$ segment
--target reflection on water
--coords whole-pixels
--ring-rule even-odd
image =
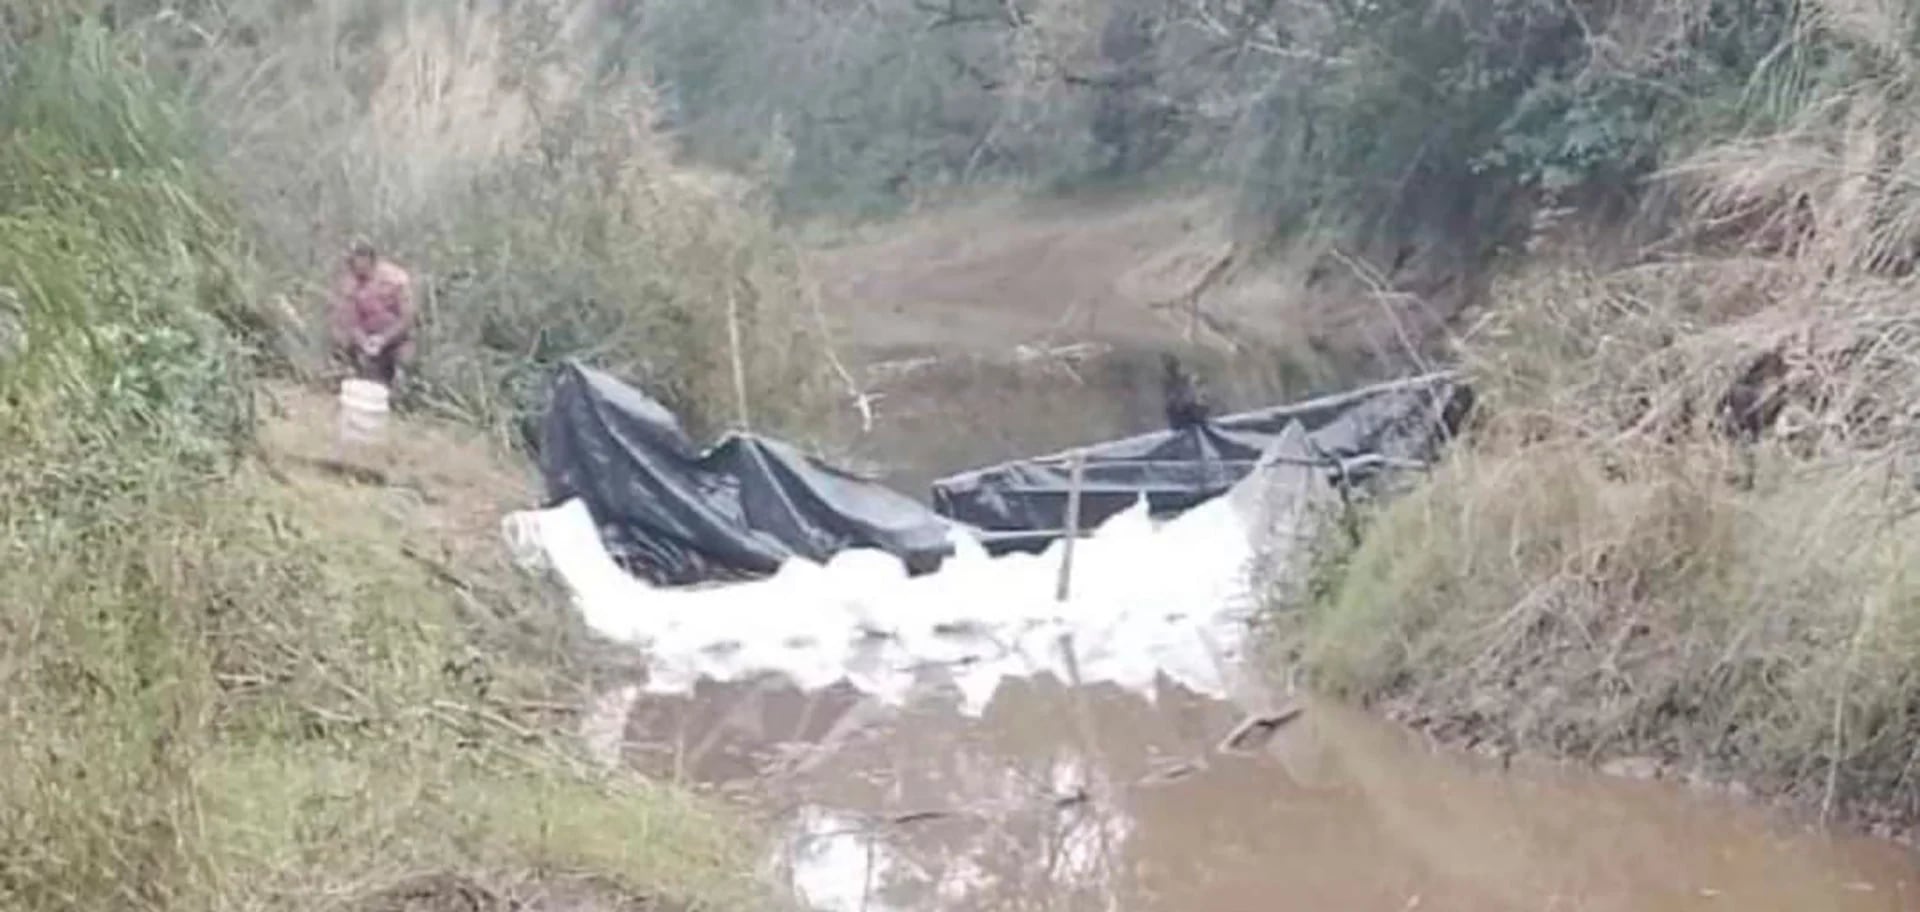
[[[874,896],[876,883],[897,879],[900,861],[871,823],[857,816],[809,805],[797,811],[785,849],[784,866],[799,899],[812,909],[866,909],[872,912],[887,912],[893,907]]]
[[[800,903],[820,910],[1409,910],[1884,910],[1920,908],[1910,856],[1889,844],[1808,835],[1757,811],[1651,783],[1624,782],[1569,772],[1510,774],[1421,746],[1417,739],[1349,711],[1318,704],[1252,755],[1219,754],[1214,746],[1241,718],[1227,705],[1167,686],[1154,702],[1115,688],[1072,689],[1046,680],[1007,684],[979,719],[955,712],[955,699],[929,695],[902,708],[883,708],[846,689],[805,696],[784,685],[706,685],[690,699],[640,698],[628,728],[628,759],[656,773],[716,784],[751,782],[790,827],[781,862]]]

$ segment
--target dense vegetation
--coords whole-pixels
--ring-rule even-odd
[[[302,5],[263,0],[205,6],[120,0],[98,3],[189,105],[203,141],[197,151],[242,215],[258,258],[271,273],[257,319],[274,358],[306,374],[318,369],[322,288],[349,239],[366,235],[415,273],[425,326],[418,404],[456,419],[506,429],[532,405],[546,371],[564,357],[583,356],[642,381],[704,430],[739,421],[733,360],[751,364],[744,392],[756,424],[780,426],[815,406],[820,369],[816,312],[796,259],[726,180],[668,167],[669,150],[653,128],[653,94],[643,81],[599,78],[610,43],[593,4],[340,0]]]
[[[1908,773],[1920,678],[1920,589],[1914,583],[1913,279],[1920,16],[1897,0],[1480,0],[1422,3],[1190,0],[567,2],[34,0],[0,10],[0,591],[0,905],[28,910],[282,908],[345,903],[418,871],[593,872],[630,887],[724,901],[738,884],[728,829],[682,796],[593,777],[491,708],[500,694],[539,692],[558,656],[507,660],[483,687],[461,671],[476,628],[472,600],[406,557],[375,493],[275,479],[256,459],[254,390],[264,376],[320,373],[317,288],[347,236],[369,232],[417,272],[428,311],[420,406],[505,437],[556,360],[581,355],[644,380],[696,423],[802,426],[824,398],[820,322],[804,272],[757,197],[790,218],[882,212],[986,187],[1236,187],[1247,238],[1360,250],[1386,292],[1407,291],[1405,265],[1481,287],[1441,341],[1477,379],[1483,418],[1418,491],[1370,516],[1360,545],[1329,549],[1314,585],[1276,608],[1301,658],[1327,687],[1478,738],[1593,757],[1647,755],[1843,810],[1920,820],[1920,793]],[[511,620],[539,625],[523,592]],[[748,179],[688,168],[677,153]]]
[[[1528,208],[1624,195],[1677,150],[1775,112],[1780,82],[1820,62],[1780,53],[1794,23],[1792,2],[1629,0],[1574,5],[1546,0],[1477,0],[1465,3],[1327,3],[1292,0],[954,0],[944,3],[796,4],[667,2],[623,5],[633,58],[651,62],[670,121],[698,154],[762,175],[789,212],[884,210],[956,187],[1013,181],[1032,186],[1194,181],[1242,187],[1250,228],[1269,233],[1338,226],[1427,241],[1460,233],[1491,247]]]
[[[465,566],[469,584],[457,590],[408,554],[423,523],[377,489],[294,481],[256,456],[255,388],[264,375],[308,368],[296,323],[261,301],[291,264],[258,205],[239,135],[194,76],[170,69],[159,16],[113,28],[56,4],[8,7],[0,40],[0,593],[0,907],[19,910],[352,908],[419,875],[471,875],[493,891],[587,875],[616,893],[723,904],[744,898],[742,839],[692,797],[591,772],[512,706],[554,693],[571,641],[553,604],[512,574]],[[506,397],[540,361],[590,349],[618,364],[640,332],[711,332],[713,310],[690,317],[693,276],[711,276],[742,297],[743,322],[769,319],[762,278],[785,275],[746,216],[726,216],[723,204],[645,190],[644,163],[623,162],[602,187],[630,187],[650,205],[649,240],[637,238],[629,203],[561,180],[536,185],[564,201],[494,237],[477,225],[460,255],[501,257],[492,298],[477,292],[433,323],[445,366],[430,374],[429,395],[485,424],[512,414],[476,396]],[[528,264],[552,297],[516,294],[505,250],[565,237],[569,259]],[[668,386],[730,405],[701,385],[725,367],[682,360],[651,366]],[[509,359],[496,353],[573,325],[588,329]],[[684,350],[724,365],[726,348],[699,337]],[[632,286],[597,269],[639,269],[649,284]],[[597,246],[582,240],[582,223],[602,226]],[[762,358],[763,383],[785,362]],[[510,184],[517,162],[490,173]],[[521,309],[552,304],[564,318]]]
[[[1297,653],[1328,688],[1389,706],[1437,730],[1513,750],[1543,750],[1588,759],[1647,757],[1675,772],[1739,781],[1831,814],[1898,828],[1920,821],[1920,793],[1910,775],[1920,648],[1920,589],[1913,580],[1916,446],[1913,288],[1915,127],[1909,110],[1920,47],[1920,19],[1905,3],[1826,0],[1737,15],[1714,4],[1657,4],[1682,24],[1667,54],[1679,63],[1731,46],[1751,62],[1659,106],[1695,126],[1663,141],[1637,210],[1660,217],[1650,243],[1617,233],[1541,232],[1533,258],[1509,261],[1455,347],[1482,392],[1482,418],[1454,455],[1413,495],[1378,512],[1358,548],[1329,547],[1314,585],[1281,599]],[[1621,25],[1582,38],[1597,50],[1624,45]]]
[[[1795,0],[1617,0],[1579,4],[1548,0],[1382,3],[1299,0],[893,0],[864,4],[669,1],[618,5],[620,61],[643,61],[656,84],[662,117],[693,156],[753,175],[785,218],[799,222],[905,210],[982,193],[1219,192],[1236,200],[1234,274],[1278,267],[1300,287],[1270,292],[1292,331],[1283,359],[1299,374],[1312,364],[1338,364],[1348,380],[1406,369],[1407,354],[1444,357],[1445,325],[1487,295],[1490,277],[1546,239],[1598,228],[1619,248],[1699,230],[1751,228],[1739,206],[1696,221],[1687,194],[1700,186],[1665,179],[1731,138],[1792,128],[1823,92],[1862,79],[1862,58],[1808,34],[1823,13]],[[1390,354],[1343,323],[1378,320],[1384,309],[1409,326]]]

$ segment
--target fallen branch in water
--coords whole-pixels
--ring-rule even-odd
[[[1265,746],[1282,728],[1298,719],[1305,711],[1304,707],[1294,706],[1272,713],[1251,716],[1239,723],[1222,741],[1218,749],[1223,753],[1246,753]]]

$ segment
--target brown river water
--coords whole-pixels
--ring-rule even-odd
[[[980,718],[966,718],[934,692],[902,709],[888,709],[849,691],[803,695],[781,684],[703,684],[691,698],[613,696],[606,709],[627,718],[623,757],[644,770],[739,796],[766,812],[783,834],[780,855],[768,863],[801,908],[829,910],[1064,910],[1222,912],[1265,910],[1529,910],[1920,910],[1916,857],[1894,844],[1814,833],[1760,809],[1664,783],[1621,780],[1569,769],[1519,771],[1429,746],[1418,737],[1354,711],[1317,701],[1263,744],[1236,751],[1221,746],[1242,716],[1229,705],[1167,687],[1153,701],[1111,687],[1070,688],[1045,680],[1006,683]]]

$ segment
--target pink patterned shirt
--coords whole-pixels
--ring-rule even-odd
[[[335,285],[332,317],[336,340],[343,343],[356,343],[362,339],[377,335],[394,340],[406,339],[411,331],[414,314],[410,276],[400,267],[381,259],[364,281],[345,270]]]

